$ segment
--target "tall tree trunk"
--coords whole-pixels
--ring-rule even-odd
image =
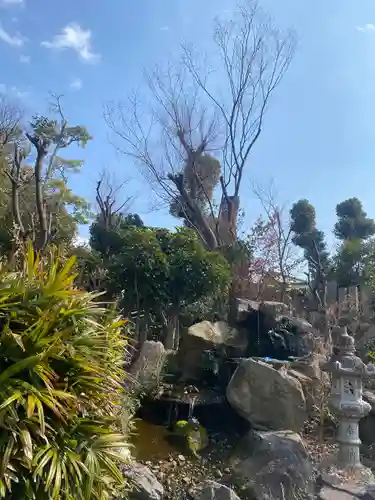
[[[38,215],[39,223],[39,231],[37,231],[35,246],[38,251],[42,250],[46,245],[48,241],[49,235],[49,230],[47,221],[47,217],[45,203],[43,192],[42,177],[43,163],[46,155],[44,150],[38,150],[35,166],[35,183],[36,205]]]

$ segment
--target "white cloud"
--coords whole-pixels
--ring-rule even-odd
[[[11,86],[11,87],[7,86],[6,84],[0,83],[0,93],[9,95],[14,97],[18,99],[24,99],[28,97],[30,95],[30,91],[27,91],[21,90],[15,86]]]
[[[24,64],[29,64],[31,60],[30,56],[21,54],[20,57],[20,62]]]
[[[375,25],[371,23],[369,23],[362,26],[358,26],[356,27],[357,31],[364,32],[366,32],[375,31]]]
[[[160,31],[169,31],[169,26],[164,26],[160,28]]]
[[[10,94],[12,94],[16,97],[20,99],[24,99],[28,97],[29,97],[30,93],[29,91],[23,91],[14,86],[10,88]]]
[[[82,80],[78,78],[75,78],[70,84],[70,89],[76,91],[81,89],[83,84]]]
[[[25,0],[0,0],[0,6],[5,7],[20,6],[24,6],[25,4]]]
[[[100,58],[100,54],[95,54],[92,50],[92,34],[90,30],[86,30],[82,28],[76,23],[71,23],[62,29],[61,32],[53,37],[52,41],[43,41],[41,45],[49,49],[61,50],[70,49],[75,51],[84,62],[97,62]]]
[[[3,29],[3,28],[0,24],[0,40],[14,47],[22,47],[24,44],[26,40],[22,35],[18,33],[15,35],[11,35]]]

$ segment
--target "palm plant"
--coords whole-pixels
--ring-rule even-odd
[[[11,272],[4,266],[0,266],[0,498],[12,500],[69,500],[108,499],[124,482],[119,466],[126,459],[128,447],[122,427],[121,411],[124,394],[124,375],[123,366],[127,344],[124,334],[124,322],[97,301],[97,295],[74,289],[74,256],[65,263],[55,251],[46,261],[41,260],[29,244],[21,271]]]

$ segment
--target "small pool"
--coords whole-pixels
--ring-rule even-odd
[[[174,454],[178,451],[180,451],[168,438],[170,434],[165,426],[154,424],[141,419],[136,419],[134,433],[132,435],[130,440],[133,447],[131,451],[135,459],[140,461],[155,460],[167,460],[170,454]]]

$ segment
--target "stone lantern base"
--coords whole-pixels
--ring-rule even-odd
[[[341,484],[343,483],[359,485],[359,486],[368,484],[375,483],[375,478],[370,468],[367,467],[361,463],[355,467],[348,467],[340,465],[338,454],[333,453],[333,454],[326,458],[318,467],[318,469],[322,475],[324,477],[332,484]]]

